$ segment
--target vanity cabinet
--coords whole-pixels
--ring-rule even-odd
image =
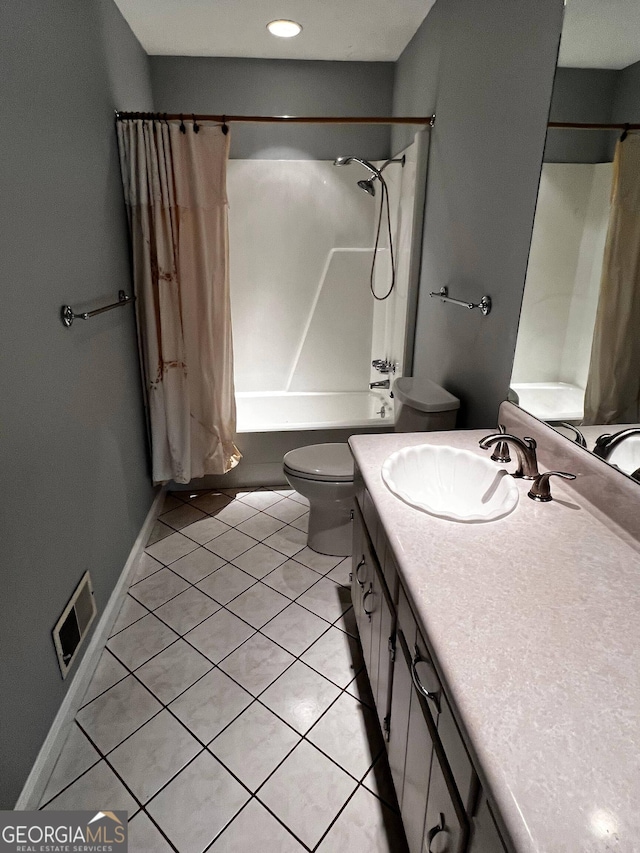
[[[419,630],[408,599],[399,580],[394,558],[368,492],[360,482],[354,512],[354,540],[352,580],[352,599],[366,667],[381,726],[384,732],[390,768],[407,838],[410,853],[506,853],[502,842],[426,644]]]
[[[352,599],[363,655],[380,724],[386,737],[388,733],[388,722],[393,658],[395,651],[395,610],[391,596],[361,513],[356,505],[354,521],[354,539],[352,585]]]

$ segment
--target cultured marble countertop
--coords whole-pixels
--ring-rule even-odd
[[[591,853],[595,851],[640,851],[640,553],[617,535],[617,528],[562,482],[552,481],[553,502],[540,505],[526,497],[531,484],[519,480],[520,503],[508,517],[490,523],[462,524],[434,518],[401,502],[387,488],[380,477],[382,463],[392,451],[419,444],[452,445],[485,455],[477,443],[487,430],[410,434],[364,435],[350,438],[351,449],[375,504],[399,568],[401,580],[431,650],[476,766],[518,853]]]

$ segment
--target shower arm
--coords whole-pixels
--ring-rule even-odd
[[[400,163],[404,167],[406,160],[405,154],[398,158],[390,158],[383,164],[379,170],[380,174],[385,170],[387,166],[391,164]]]

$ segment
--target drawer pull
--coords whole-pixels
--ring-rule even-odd
[[[433,853],[431,846],[433,840],[439,833],[447,831],[445,827],[445,818],[443,813],[439,814],[440,819],[438,824],[429,830],[427,835],[428,849],[429,853]]]
[[[417,645],[414,651],[414,656],[411,665],[411,675],[413,683],[417,691],[426,699],[432,701],[438,713],[440,713],[441,708],[439,691],[428,691],[421,682],[416,669],[418,663],[423,662],[429,664],[429,662],[421,658]]]
[[[366,607],[366,601],[368,596],[372,594],[374,590],[371,584],[370,587],[364,595],[362,601],[362,606],[365,613],[368,617],[369,621],[371,621],[371,616],[374,610],[373,608],[370,612]]]
[[[360,580],[359,574],[359,570],[360,570],[362,566],[366,566],[366,559],[363,555],[355,570],[355,576],[357,581],[362,589],[364,589],[364,581]]]

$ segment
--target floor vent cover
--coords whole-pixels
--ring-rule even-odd
[[[91,581],[88,570],[82,578],[53,630],[53,638],[62,675],[65,678],[88,631],[97,613]]]

